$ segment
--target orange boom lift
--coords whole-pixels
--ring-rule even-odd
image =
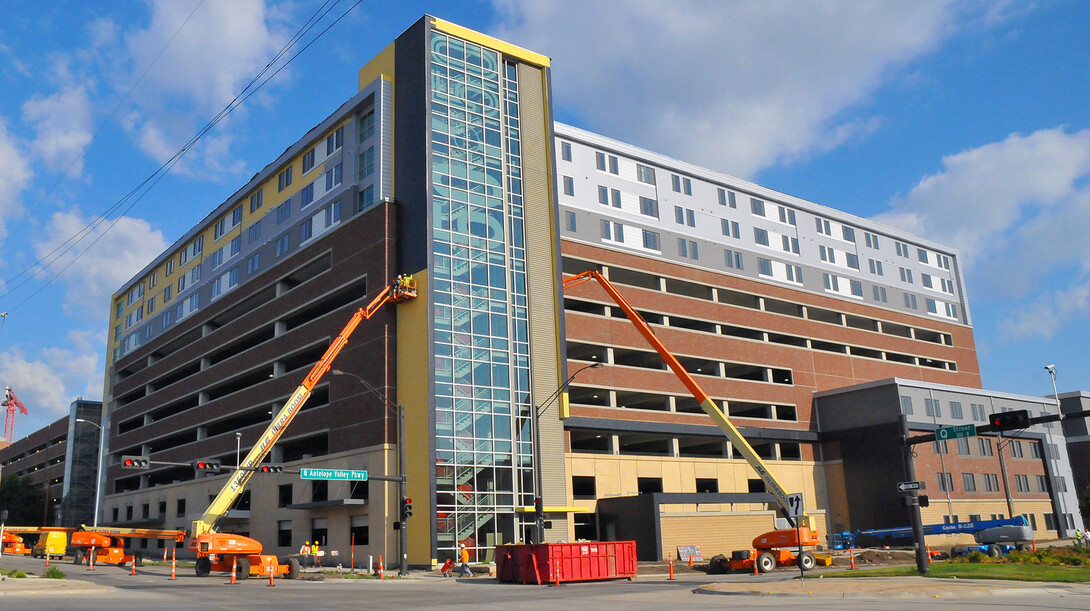
[[[400,276],[389,284],[364,308],[358,309],[346,325],[288,400],[237,469],[229,478],[201,518],[193,522],[190,532],[189,550],[197,554],[195,569],[197,576],[206,576],[212,571],[230,572],[237,561],[238,578],[245,579],[250,576],[281,575],[293,579],[299,575],[299,562],[293,557],[282,563],[275,555],[263,555],[261,543],[252,538],[236,534],[217,532],[218,524],[226,515],[229,508],[242,493],[247,482],[309,398],[313,388],[329,370],[333,361],[345,346],[350,336],[361,322],[371,318],[384,304],[404,302],[417,296],[415,280],[408,276]]]
[[[662,360],[673,372],[700,404],[703,411],[709,415],[726,435],[734,447],[747,461],[764,483],[766,490],[773,495],[792,528],[767,532],[754,539],[754,548],[762,551],[756,562],[762,573],[771,570],[777,565],[798,565],[807,570],[814,567],[814,556],[808,552],[802,552],[797,556],[788,550],[780,548],[818,545],[818,534],[807,527],[797,525],[796,519],[802,515],[802,495],[789,495],[771,473],[763,460],[723,412],[675,357],[658,338],[643,317],[632,307],[611,282],[596,270],[590,270],[564,279],[563,286],[565,291],[591,280],[596,281],[617,304],[645,339],[659,354]],[[754,559],[750,558],[748,567],[752,567]]]

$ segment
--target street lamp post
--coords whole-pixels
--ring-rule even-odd
[[[1059,538],[1065,538],[1067,529],[1067,523],[1063,500],[1063,492],[1056,490],[1057,504],[1060,512],[1057,518],[1057,533]],[[1044,367],[1050,376],[1052,384],[1059,417],[1060,417],[1061,427],[1063,415],[1056,384],[1056,373],[1054,364],[1049,364]],[[1053,467],[1052,470],[1054,478],[1059,479],[1057,458],[1054,454],[1050,423],[1046,431],[1047,438],[1049,446],[1048,453],[1049,460]]]
[[[236,440],[236,472],[240,466],[240,460],[241,438],[242,434],[239,432],[235,432]]]
[[[96,472],[95,497],[93,523],[94,528],[98,526],[99,512],[99,505],[101,493],[102,467],[103,454],[104,446],[105,430],[101,425],[85,419],[77,418],[75,422],[80,422],[92,425],[99,429],[100,433],[98,452],[98,466]]]
[[[544,543],[545,533],[543,486],[543,479],[541,463],[540,416],[561,394],[580,373],[588,369],[598,368],[602,366],[602,362],[596,362],[579,369],[569,376],[566,381],[557,388],[546,400],[542,405],[533,409],[533,427],[532,436],[534,457],[535,501],[535,528],[539,543]]]
[[[360,376],[332,368],[329,372],[334,375],[352,377],[363,385],[367,391],[379,398],[383,403],[387,410],[393,409],[398,419],[398,457],[399,513],[401,509],[400,506],[406,497],[405,450],[405,432],[404,407],[393,403],[375,387]],[[408,576],[407,557],[408,542],[407,537],[407,520],[403,520],[399,530],[399,542],[400,552],[399,575]]]

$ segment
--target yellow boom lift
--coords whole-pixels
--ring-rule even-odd
[[[364,308],[357,310],[343,329],[282,408],[236,470],[227,481],[201,518],[193,522],[190,532],[189,550],[197,553],[196,576],[207,576],[212,570],[230,572],[235,561],[239,578],[272,574],[293,578],[298,577],[299,565],[297,559],[289,558],[286,563],[279,561],[275,555],[262,555],[262,543],[242,535],[217,532],[219,522],[226,516],[228,510],[241,494],[250,478],[308,399],[314,387],[331,367],[333,361],[347,343],[349,337],[363,320],[369,319],[386,303],[399,303],[416,297],[416,282],[409,276],[400,276],[388,285]]]
[[[801,495],[789,495],[771,473],[763,460],[723,412],[682,365],[657,337],[649,325],[619,292],[613,284],[598,271],[590,270],[564,279],[563,287],[566,291],[591,280],[596,281],[617,304],[645,339],[659,354],[664,363],[668,366],[700,404],[703,411],[711,417],[762,480],[766,490],[774,496],[788,522],[794,527],[798,516],[802,516]],[[790,553],[782,553],[775,559],[771,553],[765,554],[772,549],[816,545],[818,541],[817,533],[806,527],[801,527],[767,532],[757,538],[777,543],[767,548],[762,545],[756,548],[761,551],[758,566],[764,573],[779,564],[795,564],[797,560],[806,570],[814,566],[813,556],[807,552],[796,556]]]

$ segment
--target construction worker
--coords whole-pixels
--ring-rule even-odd
[[[460,577],[472,577],[473,575],[472,571],[469,567],[469,560],[470,558],[469,553],[464,543],[460,544],[460,551],[459,555],[461,563],[460,572]]]
[[[319,546],[317,540],[311,543],[311,550],[312,560],[320,569],[320,565]]]
[[[311,557],[311,551],[310,542],[306,541],[301,547],[299,551],[301,557],[302,567],[308,567]]]

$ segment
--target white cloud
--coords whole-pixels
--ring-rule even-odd
[[[91,103],[85,86],[69,86],[50,96],[35,95],[25,102],[22,107],[24,121],[33,125],[37,135],[31,146],[32,150],[53,171],[63,172],[71,166],[69,176],[75,178],[82,175],[83,163],[82,152],[91,141],[93,128]]]
[[[23,208],[20,199],[22,192],[27,189],[32,178],[33,174],[27,163],[25,154],[21,151],[14,135],[8,133],[6,119],[0,115],[0,237],[5,236],[6,232],[5,220],[22,212]]]
[[[845,116],[909,62],[936,49],[963,15],[958,7],[945,2],[672,2],[668,4],[646,0],[626,2],[621,10],[613,3],[582,0],[494,1],[502,17],[495,35],[552,56],[558,106],[571,112],[596,131],[736,175],[749,176],[759,169],[832,148],[877,127],[874,117]]]
[[[1084,233],[1090,225],[1090,129],[1071,133],[1062,128],[1038,130],[1028,135],[1013,134],[1001,142],[991,143],[942,158],[942,170],[924,177],[913,189],[891,201],[891,210],[874,219],[960,249],[974,299],[1002,303],[1007,314],[999,327],[1006,338],[1052,337],[1063,323],[1090,316],[1090,244]]]
[[[155,230],[144,220],[130,217],[122,217],[105,236],[92,246],[93,240],[105,232],[107,225],[102,223],[76,247],[64,253],[50,267],[48,273],[57,274],[68,265],[72,266],[60,276],[59,281],[66,285],[65,310],[67,314],[100,319],[106,316],[112,291],[136,274],[168,246],[161,231]],[[54,213],[42,231],[42,239],[34,244],[37,257],[45,257],[61,244],[81,231],[92,220],[84,217],[78,209]]]
[[[49,417],[49,421],[58,418],[68,412],[70,401],[65,390],[65,383],[60,373],[64,368],[58,369],[40,359],[28,360],[17,350],[0,352],[0,384],[10,386],[28,410],[36,419],[44,415]],[[16,438],[21,436],[17,427]]]
[[[141,148],[158,161],[165,161],[222,108],[266,65],[289,38],[286,30],[262,0],[245,0],[203,3],[190,18],[194,4],[165,0],[153,0],[148,3],[152,17],[147,28],[124,36],[124,53],[127,67],[116,86],[127,88],[160,52],[165,42],[175,37],[133,94],[134,106],[124,122]],[[201,150],[188,154],[203,161],[199,164],[191,160],[175,171],[199,172],[203,169],[214,176],[218,168],[239,168],[239,164],[230,158],[229,139],[216,142],[203,142]],[[178,30],[188,16],[189,22]]]
[[[36,357],[29,357],[17,348],[0,352],[0,386],[11,386],[30,414],[23,418],[44,423],[52,421],[68,413],[71,401],[80,396],[88,400],[101,401],[104,371],[100,355],[104,353],[105,347],[101,332],[85,330],[74,330],[67,335],[70,346],[43,348]],[[21,427],[16,421],[16,439],[23,436],[30,431]]]

